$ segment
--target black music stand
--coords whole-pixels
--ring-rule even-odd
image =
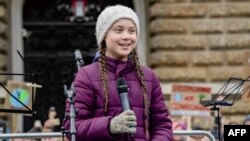
[[[250,85],[243,87],[242,86],[247,83],[244,82],[250,82],[250,74],[246,79],[234,78],[232,78],[228,79],[225,83],[220,89],[212,98],[211,100],[200,100],[200,104],[201,104],[206,107],[211,106],[211,109],[209,110],[216,111],[217,111],[217,115],[218,121],[217,119],[218,129],[219,134],[218,132],[219,141],[221,141],[221,123],[220,108],[216,106],[233,106],[240,97],[243,94],[250,90]],[[228,99],[232,97],[232,100]]]
[[[26,108],[26,110],[18,109],[4,109],[0,108],[0,112],[13,113],[15,113],[30,114],[35,115],[36,113],[37,112],[33,111],[34,100],[33,102],[34,96],[34,88],[35,87],[31,86],[32,87],[31,102],[31,109],[27,106],[10,92],[0,81],[0,84],[10,96],[20,103],[20,104]],[[23,76],[32,76],[32,84],[30,85],[35,85],[35,74],[34,72],[32,73],[0,73],[0,77],[2,75],[7,75],[14,76],[18,75]],[[19,55],[23,62],[25,62],[24,59],[18,50],[17,51],[18,55]]]

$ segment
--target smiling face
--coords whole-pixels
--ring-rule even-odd
[[[131,52],[136,46],[137,40],[136,26],[135,25],[131,20],[127,19],[120,19],[112,25],[112,26],[108,31],[105,37],[106,46],[107,48],[106,52],[106,56],[116,59],[118,59],[122,61],[126,61],[128,58],[128,56]]]

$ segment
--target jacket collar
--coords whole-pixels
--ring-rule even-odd
[[[123,61],[111,58],[106,56],[106,66],[108,71],[115,73],[117,77],[121,77],[125,75],[127,73],[133,70],[134,69],[134,65],[132,61],[132,59],[128,59],[128,61]]]

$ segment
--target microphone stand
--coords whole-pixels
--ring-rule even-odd
[[[70,119],[70,131],[65,133],[70,133],[71,141],[76,141],[76,132],[75,121],[76,113],[74,105],[74,99],[75,93],[74,89],[73,84],[72,84],[70,89],[68,90],[67,91],[67,87],[68,86],[64,85],[64,89],[65,93],[66,94],[69,101],[70,107],[70,115],[69,113]]]
[[[70,89],[68,90],[66,85],[64,85],[64,90],[65,94],[67,97],[69,102],[70,108],[70,115],[69,113],[70,120],[70,131],[61,131],[64,133],[70,133],[70,135],[71,141],[76,141],[76,128],[75,124],[76,112],[74,105],[75,105],[74,100],[74,96],[76,95],[73,83],[72,82]],[[83,61],[81,53],[79,49],[76,49],[74,53],[75,57],[76,65],[78,72],[83,65],[84,65],[84,61]],[[67,113],[66,116],[68,116]],[[61,129],[64,130],[64,129],[65,128]]]

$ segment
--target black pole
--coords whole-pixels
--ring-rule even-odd
[[[221,121],[220,112],[220,108],[217,108],[218,124],[218,128],[219,136],[218,134],[219,141],[221,141]]]
[[[69,112],[70,122],[70,131],[66,131],[66,132],[64,130],[64,133],[68,133],[70,134],[71,141],[75,141],[76,139],[76,128],[75,124],[76,112],[74,105],[75,105],[74,100],[74,96],[76,95],[74,87],[74,84],[72,83],[70,88],[71,89],[67,90],[67,86],[65,84],[64,87],[64,91],[68,99],[70,107],[70,114]],[[76,49],[74,52],[76,64],[77,70],[78,72],[80,69],[84,64],[84,63],[81,52],[79,49]],[[74,76],[75,78],[76,74],[76,72]],[[68,116],[68,115],[64,115],[67,116]]]
[[[217,112],[217,120],[218,134],[218,141],[221,141],[221,120],[220,111],[219,107],[215,107],[218,105],[214,105],[214,107],[210,109]]]

